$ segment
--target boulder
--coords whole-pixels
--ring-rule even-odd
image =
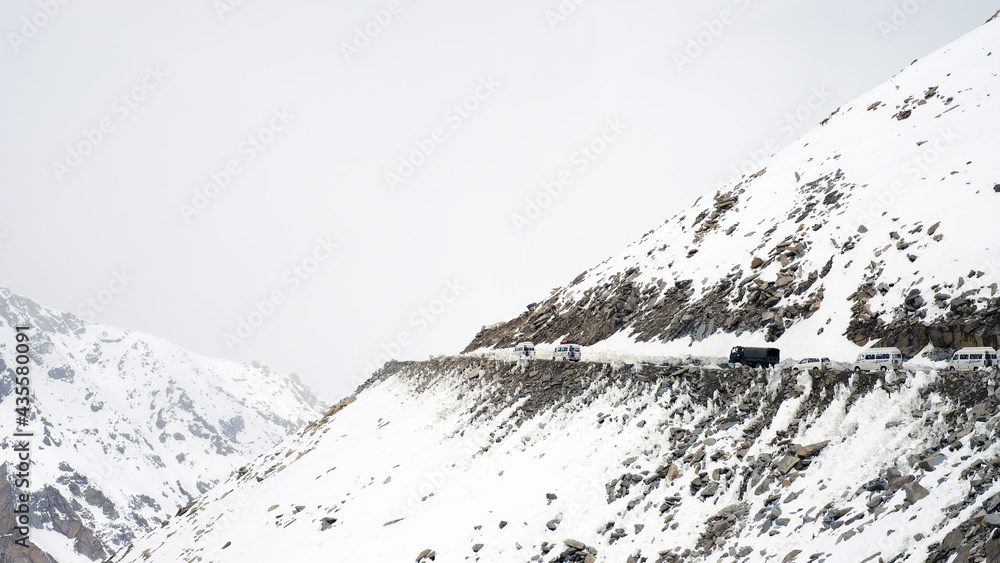
[[[800,458],[805,458],[810,457],[816,454],[829,444],[829,440],[821,442],[801,447],[796,451],[796,455]]]
[[[904,486],[906,500],[913,504],[929,495],[929,491],[918,483],[914,482]]]
[[[777,463],[776,470],[781,476],[789,472],[800,460],[799,456],[793,455],[787,455]]]

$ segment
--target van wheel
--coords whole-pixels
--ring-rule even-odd
[[[879,369],[883,372],[885,372],[887,371],[887,367],[885,366],[883,366]]]
[[[955,371],[956,368],[953,366],[949,366],[948,369],[948,371]]]
[[[855,372],[861,372],[861,368],[858,366],[857,365],[854,369]]]

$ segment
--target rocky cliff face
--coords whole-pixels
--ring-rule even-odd
[[[697,343],[711,339],[718,356],[736,336],[785,346],[839,351],[845,360],[866,343],[893,345],[914,356],[929,344],[945,350],[970,345],[1000,346],[1000,252],[995,237],[986,236],[1000,211],[1000,165],[993,155],[1000,123],[1000,101],[990,94],[1000,88],[995,59],[1000,48],[995,20],[966,37],[908,67],[890,81],[837,110],[810,133],[763,164],[761,170],[696,201],[689,211],[671,218],[620,253],[584,273],[514,319],[483,328],[465,350],[507,348],[521,341],[550,343],[566,336],[588,346],[614,339],[616,347],[628,342]]]
[[[7,463],[0,463],[0,529],[4,530],[4,534],[0,534],[0,552],[5,563],[57,563],[53,558],[31,543],[26,550],[21,545],[13,543],[17,537],[12,532],[17,526],[15,514],[15,491],[11,486],[8,474]]]
[[[249,459],[272,446],[321,412],[320,400],[293,374],[280,376],[261,364],[243,365],[196,356],[153,337],[85,322],[73,315],[49,310],[30,300],[0,289],[0,325],[4,334],[14,335],[13,326],[28,326],[32,401],[30,418],[32,468],[30,483],[33,540],[48,556],[63,563],[103,560],[120,546],[157,526],[194,496],[203,493]],[[0,342],[0,411],[14,413],[13,355],[13,337]],[[12,458],[13,437],[0,436],[0,450]],[[6,553],[38,559],[16,546]]]

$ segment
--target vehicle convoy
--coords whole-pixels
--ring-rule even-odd
[[[997,366],[997,351],[989,347],[967,347],[956,351],[948,362],[948,371],[963,370],[977,370],[981,368],[988,369]]]
[[[525,358],[530,359],[535,358],[536,354],[534,345],[530,342],[523,342],[516,345],[514,349],[514,354],[518,359]]]
[[[903,358],[899,349],[895,347],[889,347],[887,348],[874,348],[861,352],[858,356],[853,368],[855,372],[877,370],[886,371],[890,368],[894,369],[898,369],[902,368]]]
[[[780,363],[780,350],[776,348],[763,348],[736,346],[732,348],[729,359],[729,364],[743,364],[752,367],[771,366]]]
[[[831,362],[829,358],[814,358],[805,358],[796,364],[793,369],[796,371],[805,370],[811,371],[812,370],[823,370],[831,368]]]
[[[581,360],[581,347],[573,341],[564,340],[555,347],[553,354],[553,361],[562,361],[564,360],[577,362]]]

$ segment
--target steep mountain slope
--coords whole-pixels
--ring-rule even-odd
[[[616,349],[636,343],[668,344],[657,349],[675,353],[725,355],[737,335],[749,343],[772,342],[805,355],[811,349],[849,361],[859,346],[878,339],[913,356],[930,342],[941,349],[969,345],[1000,345],[1000,317],[996,300],[1000,273],[1000,242],[992,232],[1000,212],[1000,98],[1000,23],[996,19],[902,71],[898,76],[838,109],[813,131],[763,164],[759,171],[696,201],[688,212],[670,219],[619,254],[586,272],[513,320],[483,328],[466,350],[512,347],[517,341],[552,342],[568,336],[583,344]]]
[[[318,398],[294,375],[279,375],[261,364],[245,365],[193,355],[162,340],[139,333],[102,326],[42,307],[30,300],[0,289],[0,359],[0,408],[7,431],[0,439],[3,455],[1,472],[10,484],[19,460],[14,448],[23,437],[15,437],[15,401],[15,326],[28,326],[31,403],[27,439],[30,444],[30,486],[13,489],[31,495],[32,525],[30,540],[61,563],[99,559],[156,526],[194,496],[203,493],[248,460],[269,449],[321,412]],[[0,552],[17,556],[19,552],[6,528],[0,542]],[[11,515],[11,496],[0,497],[0,519]]]
[[[827,371],[806,375],[793,372],[569,364],[540,360],[527,366],[476,357],[388,364],[365,389],[186,508],[184,513],[112,558],[112,563],[323,561],[550,561],[554,562],[793,561],[943,561],[956,554],[1000,558],[1000,406],[994,381],[979,376],[868,374]]]
[[[1000,22],[994,20],[837,111],[813,132],[766,163],[765,168],[706,198],[512,321],[483,328],[463,357],[387,365],[353,395],[147,536],[115,555],[112,563],[315,561],[514,561],[585,562],[769,561],[776,563],[867,561],[1000,562],[1000,405],[996,371],[943,375],[931,369],[882,373],[735,369],[689,363],[651,366],[634,361],[562,363],[541,359],[515,365],[496,350],[523,340],[548,343],[567,335],[587,345],[585,360],[606,351],[615,356],[724,355],[737,335],[746,344],[774,341],[794,354],[813,350],[848,360],[862,344],[878,339],[915,354],[930,344],[942,348],[996,341],[1000,332],[994,221],[1000,208],[1000,178],[996,55],[1000,42]]]

